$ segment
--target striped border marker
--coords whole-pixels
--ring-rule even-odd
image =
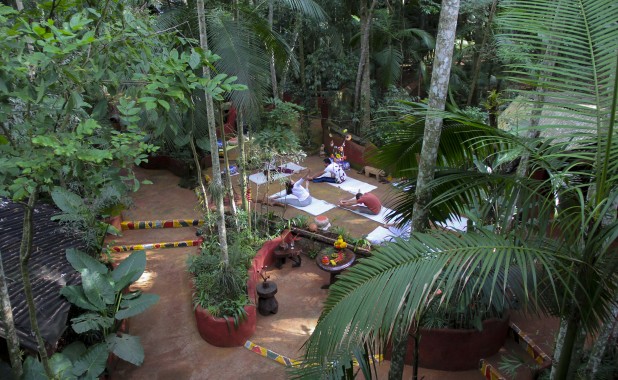
[[[104,249],[104,252],[117,252],[115,253],[124,252],[138,250],[147,250],[167,248],[174,248],[185,247],[198,246],[202,243],[203,239],[198,239],[194,240],[190,240],[172,242],[150,243],[142,244],[126,245],[114,246]]]
[[[288,367],[297,366],[303,363],[298,360],[292,359],[265,348],[247,340],[244,345],[244,347],[257,354],[263,357],[271,359],[283,365]],[[383,362],[383,355],[374,355],[374,360],[378,362]],[[359,363],[355,360],[353,362],[356,367]]]
[[[165,220],[143,221],[123,221],[121,224],[121,230],[155,229],[164,228],[179,228],[195,226],[200,226],[204,224],[205,220],[195,219],[173,219],[171,220]]]
[[[490,364],[485,361],[485,359],[481,359],[479,363],[479,369],[483,376],[486,380],[505,380],[505,378],[500,374],[496,368],[495,368]]]
[[[286,357],[268,349],[262,347],[248,340],[244,343],[244,347],[257,354],[262,356],[273,360],[285,366],[290,367],[300,365],[301,363],[300,361]]]
[[[513,337],[516,342],[525,347],[526,352],[539,364],[544,368],[546,368],[552,364],[552,360],[547,354],[542,351],[540,347],[536,345],[532,339],[526,334],[516,325],[512,322],[510,322],[510,328],[513,334]]]

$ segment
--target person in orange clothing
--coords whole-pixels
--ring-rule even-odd
[[[357,211],[362,213],[369,214],[378,215],[382,208],[381,202],[378,197],[373,194],[369,193],[363,194],[359,192],[355,197],[345,200],[340,200],[338,205],[343,208],[354,207]]]

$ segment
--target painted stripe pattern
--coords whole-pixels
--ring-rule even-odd
[[[479,368],[483,376],[486,380],[505,380],[505,378],[500,374],[496,368],[495,368],[484,359],[481,359],[479,363]]]
[[[105,251],[110,252],[124,252],[138,250],[148,250],[166,248],[172,248],[185,247],[198,246],[202,243],[203,239],[198,239],[194,240],[190,240],[170,242],[153,243],[147,244],[124,245],[108,247]]]
[[[200,226],[204,224],[204,220],[194,219],[174,219],[172,220],[165,220],[143,221],[122,221],[121,226],[122,230],[132,230],[147,229],[170,228],[178,228],[196,226]]]
[[[257,354],[275,361],[287,367],[296,366],[302,363],[297,360],[292,359],[260,346],[248,340],[245,343],[244,347]]]
[[[512,322],[510,322],[510,330],[513,335],[513,339],[518,343],[523,346],[527,353],[543,368],[550,366],[552,362],[552,359],[540,349],[528,335],[523,332],[519,327]]]
[[[297,366],[303,363],[298,360],[292,359],[265,348],[247,340],[245,343],[244,347],[257,354],[263,357],[268,358],[288,367]],[[383,361],[383,355],[374,355],[374,360],[379,362]],[[358,362],[355,359],[353,362],[354,366],[358,366]]]

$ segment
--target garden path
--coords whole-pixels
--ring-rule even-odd
[[[196,328],[191,300],[190,279],[185,267],[188,256],[197,252],[196,246],[154,250],[147,250],[147,267],[145,273],[134,286],[145,291],[157,294],[161,297],[159,303],[138,316],[131,318],[130,333],[140,337],[145,351],[145,361],[140,368],[121,361],[111,377],[118,379],[253,379],[286,379],[286,368],[280,364],[243,348],[216,348],[202,340]],[[269,316],[258,315],[257,331],[251,339],[254,343],[291,358],[298,357],[302,345],[312,332],[327,294],[320,286],[328,282],[328,274],[318,269],[306,256],[300,268],[292,268],[288,263],[280,270],[270,270],[271,280],[277,283],[279,290],[276,296],[279,303],[279,313]],[[143,186],[133,197],[136,205],[122,214],[125,220],[191,219],[201,217],[196,210],[197,199],[192,191],[178,187],[179,178],[164,170],[148,170],[136,168],[137,177],[150,180],[153,184]],[[195,239],[195,227],[125,231],[122,237],[110,239],[109,243],[113,245],[188,240]],[[380,224],[341,209],[332,209],[327,214],[333,224],[342,225],[354,236],[363,236]],[[421,369],[420,373],[425,380],[444,379],[474,380],[483,378],[479,371],[446,372]],[[325,184],[311,184],[310,190],[316,197],[333,202],[349,194]],[[321,167],[319,157],[310,157],[302,164],[318,171]],[[389,186],[373,181],[379,196],[387,196]],[[388,361],[378,366],[379,378],[387,378]],[[293,208],[279,209],[288,219],[300,211]],[[371,182],[353,171],[352,176]],[[405,378],[410,378],[410,368],[406,368]],[[119,260],[127,254],[113,254]],[[546,331],[543,326],[537,331]]]

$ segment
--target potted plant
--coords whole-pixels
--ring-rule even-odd
[[[232,240],[229,246],[229,264],[222,262],[220,256],[220,249],[218,244],[210,244],[206,241],[198,255],[189,258],[188,269],[193,276],[193,300],[198,331],[204,340],[213,345],[220,347],[242,346],[245,342],[255,331],[256,327],[255,284],[251,282],[256,280],[249,274],[255,250],[245,233],[230,234]]]

